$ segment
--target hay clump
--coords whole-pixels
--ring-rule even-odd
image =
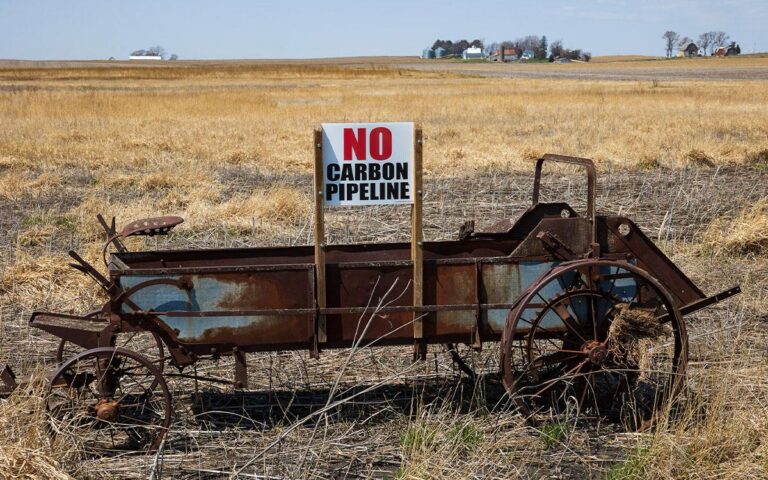
[[[751,152],[747,154],[746,158],[746,162],[751,165],[755,166],[759,168],[768,168],[768,148],[765,148],[758,151]]]
[[[699,168],[711,168],[715,167],[714,158],[705,152],[701,150],[693,149],[686,154],[684,158],[687,164]]]
[[[616,314],[609,328],[608,337],[610,344],[626,352],[632,352],[641,340],[655,340],[668,337],[672,334],[670,326],[657,322],[655,310],[646,308],[632,308],[626,303],[616,305]]]
[[[768,254],[768,198],[764,198],[753,205],[742,210],[737,217],[731,220],[718,219],[712,222],[704,234],[703,252],[718,255],[763,255]]]

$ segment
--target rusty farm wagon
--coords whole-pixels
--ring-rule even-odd
[[[161,251],[127,251],[122,241],[127,236],[164,234],[183,220],[177,217],[163,217],[132,222],[119,232],[100,217],[108,237],[104,247],[107,277],[74,253],[72,266],[91,276],[110,298],[101,309],[82,316],[35,312],[29,324],[61,338],[58,369],[50,375],[46,406],[52,432],[75,435],[92,450],[156,449],[171,423],[173,407],[165,376],[206,357],[235,356],[234,388],[247,388],[247,353],[281,350],[307,350],[316,358],[323,350],[349,347],[361,337],[378,345],[413,345],[416,357],[423,355],[427,344],[463,344],[478,347],[485,342],[499,342],[501,377],[509,395],[524,410],[574,399],[584,411],[606,402],[620,407],[639,402],[651,412],[680,391],[685,377],[688,345],[683,316],[740,292],[738,287],[708,297],[627,217],[596,214],[596,172],[591,160],[547,154],[536,163],[532,205],[515,220],[502,220],[486,232],[465,228],[458,240],[420,243],[422,258],[414,263],[411,243],[400,243]],[[566,203],[545,203],[538,200],[544,162],[571,163],[586,169],[588,181],[586,214],[579,214]],[[380,298],[396,280],[406,291],[377,309],[364,330],[360,319],[371,312],[370,300]],[[122,340],[137,332],[151,332],[153,347],[135,351]],[[656,386],[652,399],[638,400],[637,390],[646,385]],[[323,248],[322,265],[317,264],[316,248]],[[67,358],[70,345],[81,349]]]

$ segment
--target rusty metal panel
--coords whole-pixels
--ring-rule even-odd
[[[413,314],[407,311],[372,315],[378,305],[411,306],[413,293],[411,288],[412,270],[410,265],[402,265],[328,264],[326,268],[327,288],[327,306],[331,308],[336,307],[369,307],[367,312],[360,314],[331,314],[326,317],[327,344],[331,346],[349,345],[361,336],[368,341],[376,340],[385,343],[389,343],[413,338],[412,320]]]
[[[425,273],[425,305],[474,305],[477,301],[477,286],[474,264],[454,265],[438,265],[433,263],[427,266]],[[440,336],[460,334],[471,334],[476,323],[475,310],[469,308],[465,310],[458,310],[438,311],[433,314],[434,321],[430,318],[425,324],[425,334],[431,336]]]
[[[170,328],[178,330],[178,342],[192,344],[231,345],[251,346],[262,345],[289,345],[308,343],[308,339],[311,333],[308,320],[312,315],[223,315],[202,317],[186,316],[164,316],[163,320]]]
[[[523,290],[533,283],[543,274],[552,268],[557,263],[552,261],[522,261],[506,263],[483,263],[482,268],[482,298],[485,304],[514,304]],[[483,328],[491,335],[500,335],[503,331],[510,308],[502,308],[498,309],[490,308],[485,311],[482,320]]]
[[[559,240],[579,257],[588,253],[591,246],[590,237],[592,228],[587,218],[579,217],[573,218],[545,218],[536,226],[513,252],[513,256],[526,258],[551,255],[543,242],[536,236],[540,232],[548,232]]]
[[[313,307],[311,290],[313,286],[305,269],[290,269],[253,272],[232,272],[204,273],[188,275],[131,275],[123,274],[120,278],[120,287],[125,291],[132,288],[138,289],[129,298],[141,310],[157,312],[177,312],[172,315],[160,315],[161,320],[173,330],[181,343],[196,343],[242,345],[268,345],[307,342],[311,335],[310,314],[244,314],[247,310],[291,309],[307,309]],[[160,278],[177,281],[189,287],[185,288],[170,284],[155,284],[140,288],[144,284]],[[203,316],[186,315],[182,312],[219,312]],[[124,303],[122,310],[126,314],[134,309]]]
[[[515,263],[484,263],[481,267],[482,290],[481,295],[482,302],[490,304],[513,303],[517,298],[521,290],[519,264]],[[499,335],[503,332],[504,326],[509,309],[488,309],[482,315],[481,322],[484,330],[493,335]]]

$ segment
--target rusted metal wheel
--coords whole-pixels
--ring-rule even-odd
[[[165,352],[164,345],[160,336],[153,332],[143,332],[127,332],[114,335],[111,346],[124,348],[129,350],[142,352],[158,369],[162,373],[165,368]],[[64,339],[61,339],[56,350],[56,359],[59,364],[65,360],[85,351],[85,349]],[[85,313],[84,317],[96,319],[102,314],[102,308]]]
[[[124,348],[135,351],[140,351],[163,373],[165,364],[165,352],[164,345],[159,335],[153,332],[128,332],[115,335],[114,346]],[[56,360],[60,363],[65,360],[85,351],[85,349],[66,340],[62,339],[57,347],[56,356]]]
[[[677,394],[683,386],[687,360],[687,336],[681,315],[670,295],[661,284],[643,270],[629,263],[605,260],[580,260],[555,267],[526,290],[517,305],[509,314],[502,344],[502,364],[505,386],[525,413],[531,414],[544,409],[562,411],[569,408],[581,415],[593,415],[623,420],[637,427],[651,420],[656,412]]]
[[[100,347],[83,352],[68,360],[52,375],[45,401],[46,413],[51,434],[57,440],[80,446],[85,453],[91,455],[110,455],[128,451],[151,452],[158,448],[170,425],[172,414],[172,404],[171,395],[162,374],[150,360],[138,353],[121,348],[109,347]]]

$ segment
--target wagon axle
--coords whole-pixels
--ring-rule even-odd
[[[119,401],[105,397],[98,400],[95,409],[96,418],[108,422],[114,422],[119,416],[120,410]]]
[[[605,342],[601,342],[596,340],[591,340],[582,347],[582,351],[586,354],[590,362],[594,365],[599,366],[603,364],[607,358],[609,352],[605,344]]]

